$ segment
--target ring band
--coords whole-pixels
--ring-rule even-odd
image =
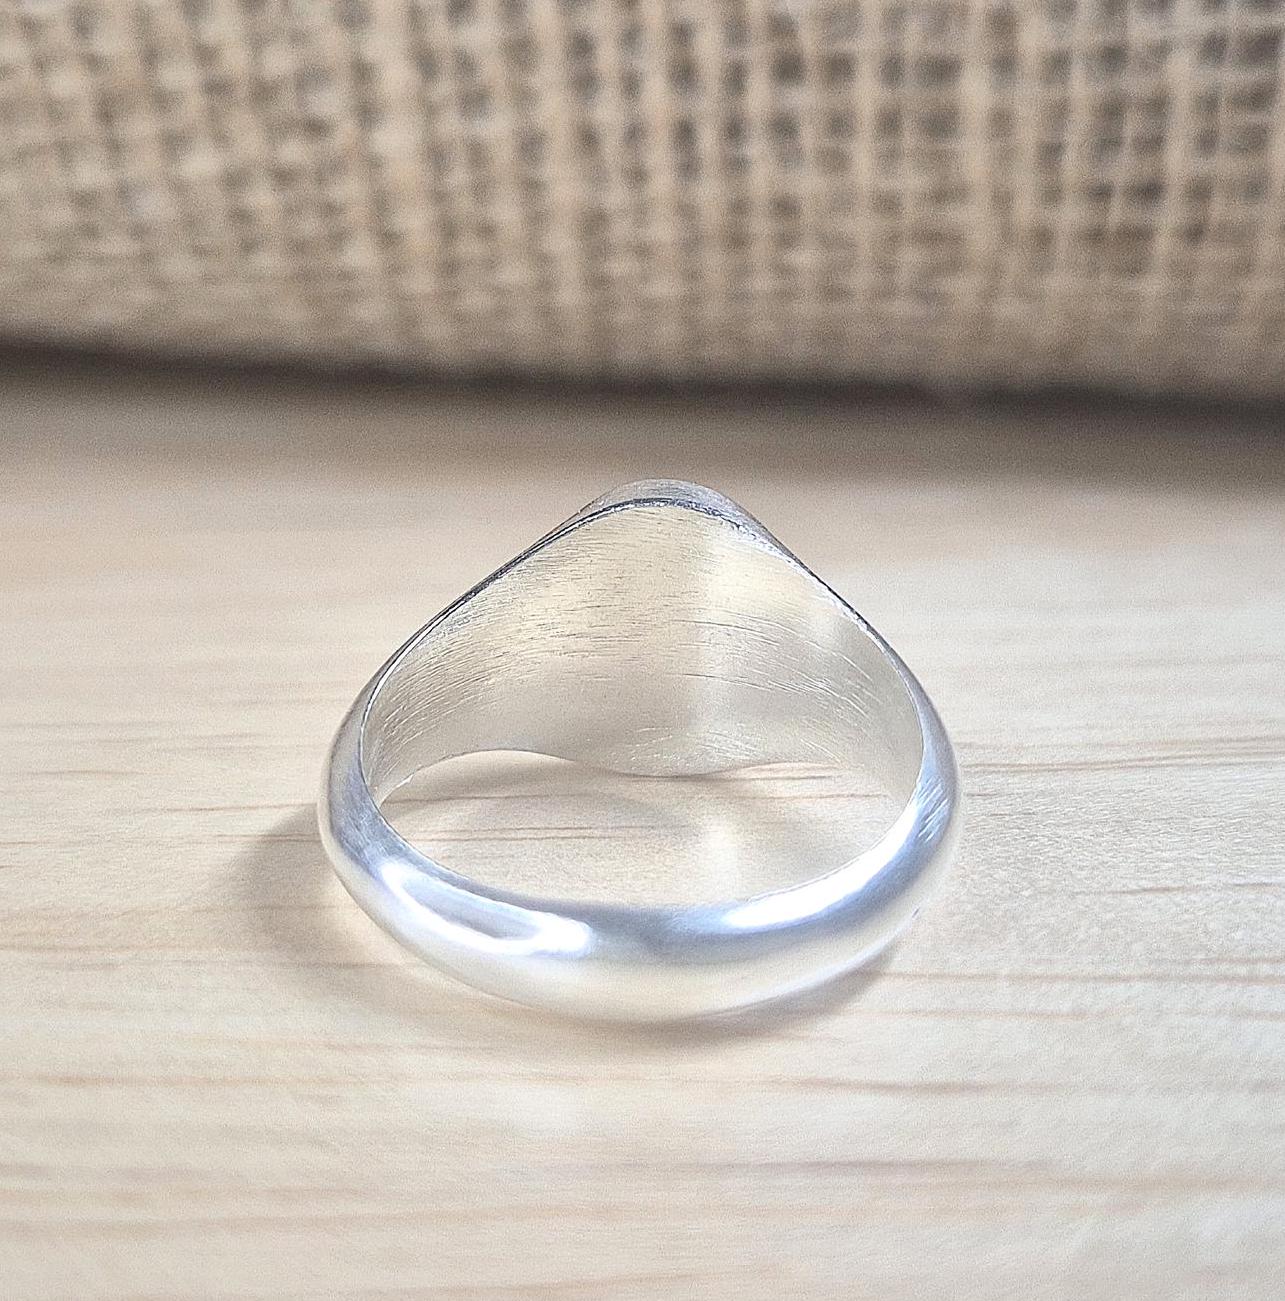
[[[933,705],[899,657],[865,621],[746,513],[718,493],[685,483],[658,481],[628,485],[595,501],[442,611],[393,655],[362,691],[338,730],[324,778],[318,818],[325,847],[347,889],[374,920],[415,953],[473,986],[518,1002],[594,1017],[649,1021],[698,1016],[755,1004],[825,981],[874,957],[910,922],[947,865],[958,828],[958,777],[952,749]],[[870,763],[902,811],[878,842],[839,868],[802,883],[739,901],[663,908],[538,899],[471,881],[434,861],[400,836],[381,815],[380,802],[418,771],[449,756],[498,749],[538,752],[626,773],[661,775],[705,773],[774,762]]]

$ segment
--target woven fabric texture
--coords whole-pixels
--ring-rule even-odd
[[[442,370],[648,377],[786,377],[1024,386],[1063,382],[1139,390],[1285,393],[1285,114],[1280,97],[1285,0],[897,0],[562,0],[240,0],[20,0],[0,6],[0,336],[218,355],[408,364]]]

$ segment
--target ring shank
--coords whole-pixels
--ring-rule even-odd
[[[417,952],[479,986],[522,1001],[599,1015],[652,1019],[704,1013],[762,1000],[824,979],[881,949],[914,912],[948,857],[957,799],[953,759],[941,725],[918,684],[879,636],[747,516],[712,493],[639,495],[588,509],[440,615],[398,653],[369,684],[337,737],[322,803],[322,833],[342,878],[369,913]],[[699,773],[774,762],[805,761],[867,768],[904,810],[885,838],[836,872],[759,899],[696,907],[641,909],[528,899],[462,879],[410,846],[383,819],[377,804],[415,772],[450,756],[490,749],[534,751],[622,772],[659,775]]]

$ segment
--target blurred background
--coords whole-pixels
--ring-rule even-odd
[[[659,379],[903,380],[950,388],[1074,385],[1116,390],[1279,396],[1285,316],[1285,131],[1278,105],[1285,12],[1276,0],[747,0],[651,0],[345,0],[339,4],[19,0],[0,9],[0,228],[5,236],[0,328],[7,336],[136,352],[426,368],[436,372]]]
[[[1285,5],[1276,0],[124,0],[0,3],[0,1292],[6,1297],[376,1297],[778,1301],[862,1296],[1277,1301],[1285,1271],[1285,891],[1279,833],[1285,740]],[[542,1018],[461,988],[400,950],[343,894],[317,842],[313,799],[329,737],[364,680],[425,618],[614,484],[655,476],[690,478],[730,494],[867,616],[909,662],[940,708],[964,768],[966,835],[944,892],[876,968],[802,1003],[722,1024],[633,1033]],[[835,864],[894,815],[860,774],[811,766],[676,788],[511,762],[438,771],[391,802],[389,819],[461,871],[541,889],[653,901],[759,890]]]

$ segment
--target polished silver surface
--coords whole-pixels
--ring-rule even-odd
[[[913,675],[873,629],[754,520],[718,493],[682,482],[630,484],[595,501],[440,613],[393,655],[362,691],[338,731],[324,778],[319,814],[323,842],[345,886],[371,916],[412,951],[476,987],[524,1003],[600,1018],[661,1020],[703,1015],[762,1002],[825,981],[872,958],[913,918],[948,863],[958,825],[958,779],[951,747],[935,710]],[[860,760],[877,774],[902,811],[881,839],[840,867],[795,886],[732,902],[650,908],[527,897],[463,878],[410,845],[381,816],[380,802],[416,772],[445,758],[487,749],[532,751],[626,773],[675,776],[797,760],[842,765]]]

